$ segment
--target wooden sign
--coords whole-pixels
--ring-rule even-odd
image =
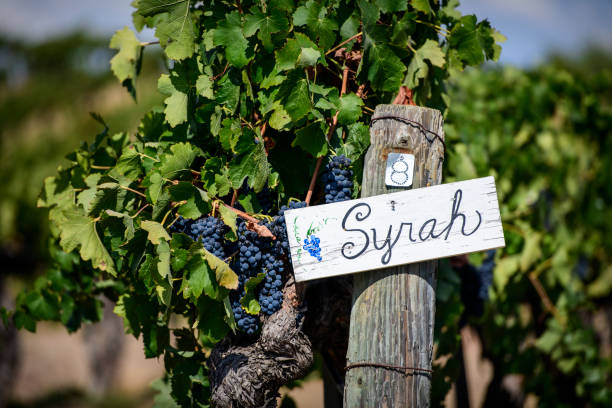
[[[342,202],[286,211],[285,216],[292,260],[296,281],[303,281],[376,269],[502,247],[505,246],[494,177],[476,179],[346,201]]]

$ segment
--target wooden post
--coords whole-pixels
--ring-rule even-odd
[[[433,348],[433,339],[437,261],[429,261],[420,263],[393,267],[355,274],[354,281],[344,400],[344,407],[427,407],[430,403],[431,371]],[[372,118],[371,145],[365,157],[362,188],[362,197],[377,195],[398,191],[385,185],[385,172],[387,156],[391,152],[409,153],[415,155],[415,168],[412,188],[416,188],[439,184],[441,180],[444,155],[443,132],[443,118],[439,111],[423,107],[400,105],[378,105]],[[440,136],[441,140],[436,139],[435,135],[421,130],[419,126]],[[403,369],[382,366],[411,367]],[[384,118],[393,116],[401,119]]]

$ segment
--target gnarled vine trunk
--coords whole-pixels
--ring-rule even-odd
[[[281,309],[264,321],[261,334],[256,342],[243,345],[237,337],[229,336],[215,346],[209,359],[210,377],[213,406],[221,408],[234,408],[238,407],[251,408],[262,407],[271,408],[276,407],[279,388],[290,381],[304,376],[314,361],[311,342],[303,331],[298,308],[300,303],[294,281],[290,280],[284,287],[285,299]]]

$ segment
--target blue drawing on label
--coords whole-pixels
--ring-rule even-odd
[[[314,235],[310,235],[310,237],[305,239],[304,242],[303,249],[309,252],[310,255],[320,261],[322,260],[321,253],[320,243],[320,239]]]

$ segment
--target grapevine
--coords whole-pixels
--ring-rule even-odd
[[[52,282],[20,301],[13,317],[17,326],[31,328],[38,319],[58,319],[72,329],[96,318],[94,313],[82,314],[81,307],[95,310],[96,296],[103,294],[116,302],[115,312],[123,318],[127,332],[143,338],[147,358],[164,357],[168,392],[180,406],[274,406],[279,386],[305,375],[312,360],[312,343],[303,331],[302,293],[294,283],[284,213],[288,209],[339,201],[358,196],[363,158],[369,144],[369,114],[378,104],[392,101],[402,87],[408,87],[415,102],[445,110],[443,84],[451,71],[499,57],[501,36],[486,22],[458,13],[454,3],[354,1],[240,2],[235,4],[162,0],[135,0],[134,26],[154,28],[159,42],[141,43],[128,27],[117,32],[109,45],[118,52],[111,61],[111,70],[133,96],[145,47],[162,47],[169,71],[159,77],[157,88],[165,97],[164,106],[145,114],[135,134],[112,133],[100,117],[102,132],[68,156],[69,164],[45,181],[38,205],[48,208],[56,266],[47,278]],[[309,252],[318,257],[318,237],[309,236]],[[320,163],[331,156],[326,174],[318,178]],[[185,325],[177,329],[169,323],[174,315]],[[253,357],[235,362],[235,354]]]

